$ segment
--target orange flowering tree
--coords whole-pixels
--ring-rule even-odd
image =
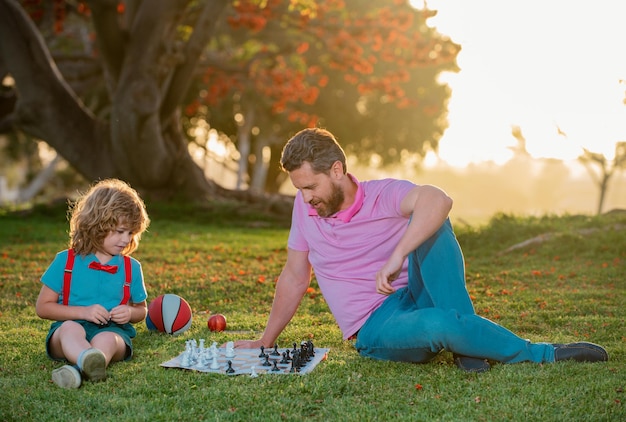
[[[375,153],[383,164],[397,162],[404,152],[423,154],[427,148],[435,148],[446,127],[446,103],[450,94],[448,87],[436,81],[442,71],[455,71],[459,46],[426,24],[435,11],[413,9],[406,0],[335,0],[323,2],[270,0],[235,0],[227,18],[231,31],[212,45],[209,64],[198,83],[207,88],[192,90],[200,94],[191,100],[188,112],[201,114],[208,111],[210,124],[219,128],[233,119],[233,109],[239,113],[238,127],[229,126],[238,132],[237,141],[240,151],[258,152],[266,146],[272,150],[270,165],[254,159],[257,165],[266,165],[271,172],[265,180],[255,180],[254,176],[263,172],[248,172],[253,184],[267,191],[276,190],[280,149],[289,136],[301,128],[321,125],[334,132],[349,152],[365,160]],[[245,168],[248,156],[243,153],[239,168]]]
[[[48,143],[89,181],[110,176],[125,179],[147,195],[168,197],[177,194],[187,198],[204,198],[223,192],[191,158],[185,129],[200,117],[235,140],[242,157],[242,177],[261,190],[275,190],[278,153],[287,137],[304,126],[323,125],[337,134],[346,148],[364,158],[375,152],[385,162],[394,162],[404,150],[420,153],[426,144],[435,147],[445,127],[445,104],[450,92],[435,81],[440,72],[454,69],[459,47],[425,24],[432,11],[412,9],[406,0],[329,0],[321,3],[308,0],[152,0],[143,2],[128,0],[0,0],[0,66],[4,93],[0,107],[0,133],[20,131]],[[268,146],[272,152],[267,177],[251,177],[246,164]]]

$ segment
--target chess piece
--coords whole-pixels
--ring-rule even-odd
[[[301,357],[303,363],[310,361],[310,355],[308,345],[307,343],[303,341],[301,344],[301,348],[300,349],[301,353],[300,357]]]
[[[281,369],[277,366],[277,362],[275,359],[273,362],[273,366],[271,370],[271,371],[275,372],[279,372],[280,370]]]
[[[294,373],[299,372],[299,368],[297,367],[295,355],[294,358],[292,360],[292,364],[290,368],[290,373]]]
[[[219,355],[219,351],[217,346],[217,342],[213,342],[210,348],[210,356],[213,357],[218,357]]]
[[[254,378],[258,377],[258,373],[257,375],[254,364],[252,367],[251,365],[251,370],[250,377]]]
[[[287,351],[282,353],[282,358],[280,362],[282,364],[287,364],[289,363],[289,359],[287,358],[288,354],[288,349]]]
[[[263,361],[262,366],[270,366],[272,365],[269,360],[269,355],[265,354],[264,359],[264,363]]]
[[[278,345],[274,345],[274,350],[271,354],[271,356],[280,356],[280,352],[278,350]]]
[[[228,366],[226,370],[226,373],[234,373],[235,371],[232,366],[232,361],[230,360],[228,360],[227,363]]]
[[[183,367],[187,367],[191,366],[190,363],[190,354],[187,350],[186,352],[184,352],[181,358],[181,366]]]
[[[264,353],[265,348],[262,344],[260,347],[261,353],[259,355],[260,358],[264,358],[266,356],[265,351]]]
[[[212,362],[210,366],[211,369],[219,369],[220,367],[218,362],[217,355],[214,355],[212,359]]]
[[[229,358],[233,358],[235,356],[234,347],[234,342],[230,341],[229,341],[226,346],[225,357]]]
[[[299,372],[301,367],[304,365],[304,361],[302,357],[301,353],[298,349],[296,352],[292,354],[292,368],[295,368],[295,372]]]

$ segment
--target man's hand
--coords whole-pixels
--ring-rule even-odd
[[[236,348],[255,349],[259,349],[263,345],[262,340],[258,339],[260,340],[238,340],[234,342],[235,349]],[[224,347],[226,346],[221,346]]]
[[[391,284],[398,276],[400,274],[404,260],[393,255],[376,274],[376,289],[379,294],[388,295],[396,291]]]

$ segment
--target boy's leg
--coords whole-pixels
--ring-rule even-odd
[[[112,331],[102,331],[102,332],[93,337],[90,342],[92,346],[102,351],[106,357],[106,361],[107,367],[110,362],[114,362],[123,360],[126,358],[128,351],[127,345],[121,335]]]
[[[57,328],[51,336],[47,345],[47,349],[50,356],[55,359],[65,359],[71,363],[76,364],[81,352],[91,347],[90,343],[86,340],[86,331],[80,323],[73,321],[65,321]]]

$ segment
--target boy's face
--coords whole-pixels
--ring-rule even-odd
[[[128,228],[121,224],[113,230],[108,233],[103,242],[103,248],[105,253],[112,255],[117,255],[121,253],[126,247],[132,238],[133,234]]]

